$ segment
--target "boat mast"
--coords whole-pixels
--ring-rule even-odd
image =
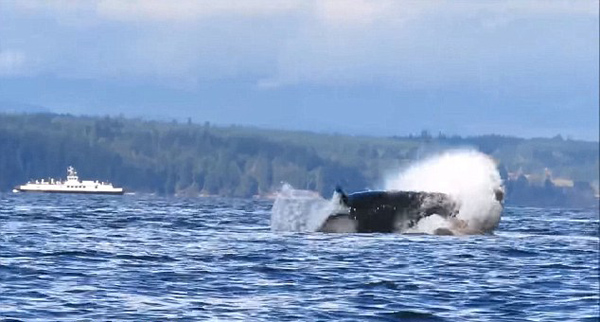
[[[67,181],[78,181],[77,171],[71,166],[70,165],[67,169]]]

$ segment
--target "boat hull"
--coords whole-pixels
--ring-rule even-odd
[[[64,190],[38,190],[26,189],[16,188],[12,190],[14,191],[12,192],[26,193],[49,193],[72,194],[82,194],[105,195],[122,195],[124,194],[124,190],[116,191],[86,191]]]
[[[121,187],[114,187],[110,182],[101,182],[97,180],[80,180],[75,169],[71,165],[67,169],[67,177],[65,181],[61,180],[55,180],[51,178],[47,181],[43,179],[40,180],[30,181],[26,184],[14,186],[13,192],[42,193],[80,194],[93,194],[116,195],[120,195],[124,194],[124,189]]]

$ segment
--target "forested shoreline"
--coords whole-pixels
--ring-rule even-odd
[[[298,189],[314,190],[328,198],[337,184],[350,191],[374,187],[381,179],[383,171],[404,166],[432,152],[459,147],[475,148],[495,158],[507,187],[507,203],[512,204],[538,206],[595,206],[598,181],[598,143],[565,139],[559,136],[553,138],[525,139],[495,135],[468,137],[433,135],[427,132],[405,137],[370,137],[273,130],[236,126],[213,126],[208,123],[203,124],[152,121],[114,117],[90,117],[52,114],[0,114],[0,191],[8,191],[14,186],[35,178],[63,177],[67,165],[75,166],[83,178],[108,180],[131,191],[170,195],[174,194],[190,196],[213,195],[240,197],[268,196],[285,181]]]

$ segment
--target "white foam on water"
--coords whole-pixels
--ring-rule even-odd
[[[450,150],[430,157],[414,164],[405,170],[387,176],[384,186],[385,190],[404,190],[434,192],[439,192],[447,194],[459,203],[460,209],[456,218],[452,218],[447,220],[439,216],[431,216],[422,220],[408,232],[433,233],[439,228],[444,228],[458,234],[471,234],[491,232],[499,223],[502,210],[502,205],[495,198],[495,191],[502,188],[502,181],[494,160],[483,153],[473,150],[460,149],[462,150]]]
[[[276,231],[313,232],[318,230],[328,217],[331,214],[341,209],[340,206],[339,196],[336,192],[330,200],[322,198],[316,192],[294,189],[290,184],[283,184],[277,195],[277,197],[272,208],[271,219],[271,230]]]

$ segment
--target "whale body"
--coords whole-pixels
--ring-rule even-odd
[[[370,233],[380,233],[405,232],[415,226],[420,220],[433,215],[460,222],[456,217],[460,209],[460,204],[450,196],[444,193],[411,191],[366,191],[346,194],[338,187],[336,191],[340,198],[340,210],[330,215],[319,228],[319,232],[347,232]],[[441,235],[451,235],[454,233],[446,228],[439,228],[433,233]],[[501,203],[504,196],[502,190],[497,190],[494,198]]]

